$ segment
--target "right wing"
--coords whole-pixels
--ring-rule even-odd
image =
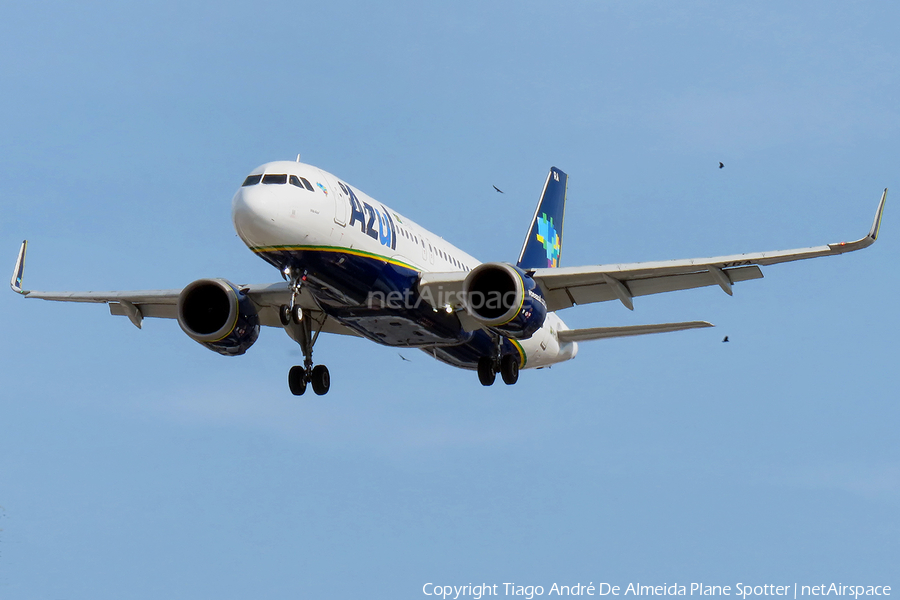
[[[140,329],[143,317],[177,319],[177,302],[182,289],[122,291],[51,292],[24,290],[22,284],[27,241],[23,241],[10,284],[14,291],[28,298],[67,302],[100,303],[108,304],[111,315],[126,316]],[[238,289],[249,296],[257,308],[261,325],[282,328],[279,316],[280,305],[290,304],[291,292],[287,281],[269,284],[236,285]],[[315,320],[320,322],[325,315],[309,293],[300,293],[299,304]],[[332,319],[326,319],[322,332],[355,336],[359,334]]]

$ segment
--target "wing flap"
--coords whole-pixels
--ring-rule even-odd
[[[544,288],[549,310],[560,310],[574,305],[615,300],[619,298],[612,284],[601,279],[598,284],[594,278],[578,277],[586,283],[570,284],[564,280],[552,283],[563,286],[556,288]],[[637,279],[615,279],[624,284],[632,297],[718,285],[719,281],[709,270],[675,275],[667,275]],[[755,266],[739,267],[723,270],[731,283],[763,278],[763,275],[759,267]]]
[[[162,318],[177,319],[177,306],[174,304],[161,304],[139,303],[132,305],[139,309],[141,317],[156,318]],[[116,316],[126,316],[130,317],[133,313],[124,305],[120,302],[109,302],[109,306],[110,314]]]

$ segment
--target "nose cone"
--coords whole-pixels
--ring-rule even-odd
[[[235,229],[239,236],[248,247],[255,248],[270,245],[277,245],[278,231],[278,202],[267,193],[264,187],[258,185],[240,188],[235,195],[232,202],[232,217]]]

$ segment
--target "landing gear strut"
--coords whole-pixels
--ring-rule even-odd
[[[291,301],[290,305],[282,305],[279,310],[280,321],[291,338],[298,342],[304,355],[304,366],[292,366],[287,377],[291,394],[298,396],[303,395],[306,390],[308,383],[312,385],[313,391],[318,395],[325,395],[330,390],[330,373],[325,365],[314,365],[312,358],[313,347],[324,325],[327,316],[322,312],[321,321],[311,318],[306,318],[299,302],[299,297],[303,284],[306,280],[306,272],[301,274],[288,266],[284,271],[285,276],[290,279]]]

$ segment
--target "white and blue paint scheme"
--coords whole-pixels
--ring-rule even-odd
[[[419,349],[452,366],[476,370],[482,385],[492,385],[498,372],[506,384],[516,383],[521,368],[539,368],[575,358],[579,341],[674,331],[713,326],[705,321],[570,330],[555,312],[580,304],[617,300],[632,310],[635,296],[717,285],[730,296],[734,283],[763,277],[759,266],[849,252],[867,247],[877,239],[887,191],[882,195],[870,233],[857,241],[793,250],[671,261],[560,268],[567,183],[565,172],[551,168],[517,263],[482,262],[331,174],[301,162],[277,161],[253,169],[232,199],[234,228],[247,246],[279,271],[284,282],[258,285],[237,285],[223,279],[199,279],[180,289],[118,292],[41,292],[22,289],[27,241],[22,244],[10,284],[13,290],[27,297],[58,301],[109,303],[111,314],[126,316],[140,329],[144,317],[175,318],[188,336],[212,350],[228,356],[241,355],[256,341],[261,326],[280,327],[301,346],[306,362],[289,370],[289,388],[297,396],[310,384],[318,395],[330,390],[329,369],[312,361],[313,348],[321,332],[365,337],[383,345]]]

